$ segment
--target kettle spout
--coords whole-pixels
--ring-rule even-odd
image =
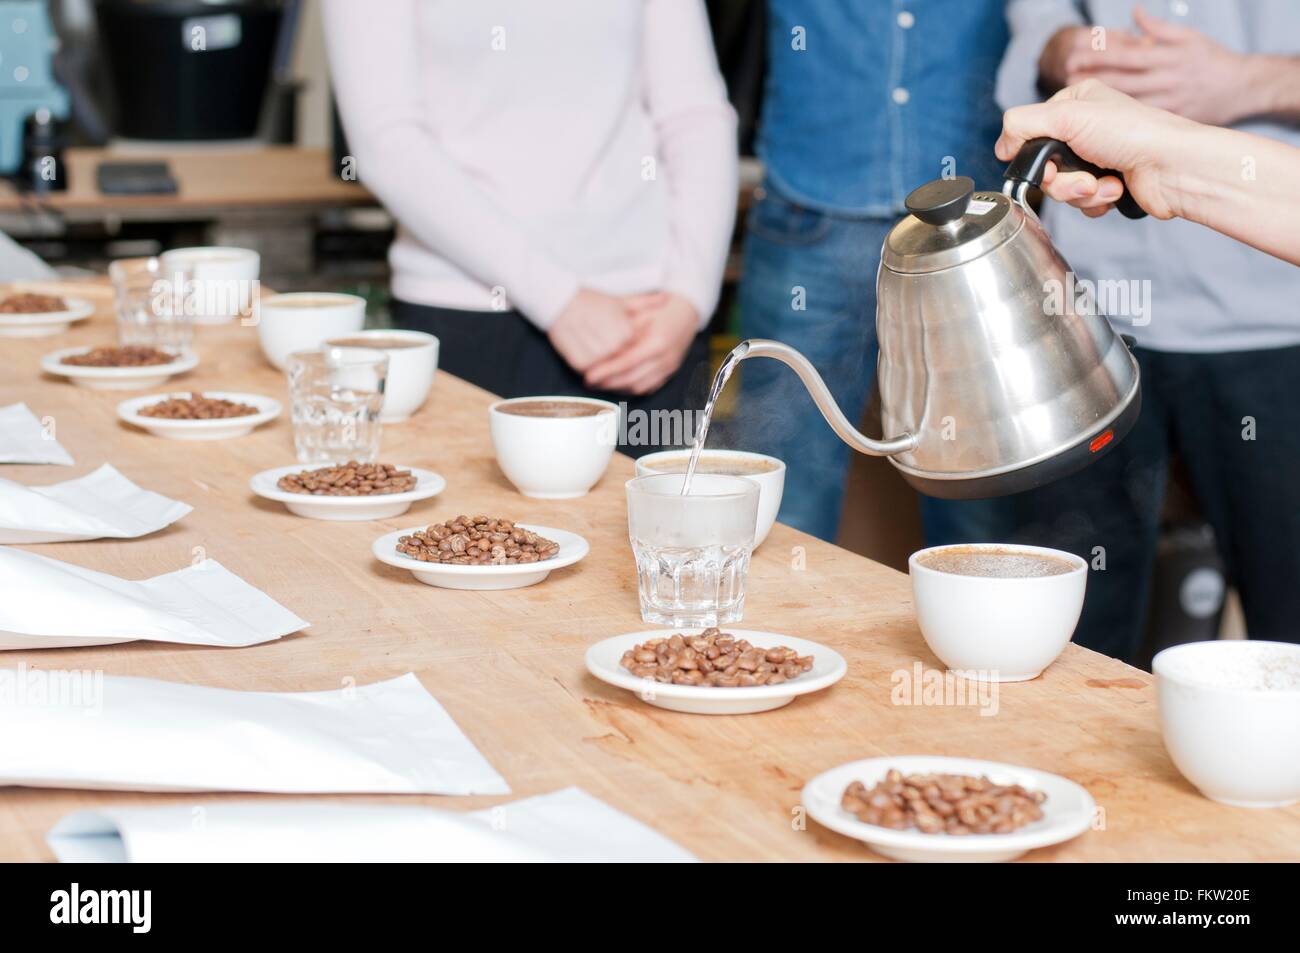
[[[878,440],[862,434],[850,423],[834,400],[829,389],[813,365],[798,350],[777,341],[766,339],[750,339],[740,343],[727,358],[728,362],[736,362],[753,357],[769,357],[784,363],[796,372],[829,425],[844,442],[857,451],[871,456],[888,456],[913,450],[918,442],[914,435],[907,433],[885,439]]]

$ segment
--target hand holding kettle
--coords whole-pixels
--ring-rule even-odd
[[[1122,173],[1125,179],[1083,171],[1058,172],[1052,162],[1041,171],[1043,188],[1051,198],[1074,205],[1093,217],[1103,214],[1118,203],[1133,202],[1158,219],[1179,217],[1198,222],[1297,265],[1300,260],[1300,150],[1266,138],[1233,130],[1203,125],[1144,104],[1093,79],[1064,89],[1044,103],[1013,108],[1005,114],[1003,132],[995,147],[999,158],[1014,159],[1027,141],[1042,137],[1066,142],[1080,158]]]

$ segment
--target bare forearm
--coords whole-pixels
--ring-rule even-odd
[[[1300,150],[1277,141],[1229,129],[1200,126],[1192,137],[1169,157],[1165,185],[1177,215],[1200,223],[1300,266]]]
[[[1300,122],[1300,57],[1258,54],[1245,56],[1243,65],[1241,111],[1237,118],[1273,117]]]

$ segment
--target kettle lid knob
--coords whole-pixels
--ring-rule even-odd
[[[908,212],[927,224],[935,226],[945,225],[962,217],[966,211],[975,188],[974,180],[966,175],[948,179],[935,179],[913,190],[905,199],[905,206]]]

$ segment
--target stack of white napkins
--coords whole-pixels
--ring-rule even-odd
[[[139,488],[108,463],[86,476],[47,486],[28,486],[0,477],[0,543],[19,544],[85,540],[101,538],[134,538],[154,532],[178,520],[193,509],[189,505]]]
[[[264,643],[308,626],[306,622],[211,559],[174,572],[139,581],[129,581],[22,550],[0,547],[0,649],[101,645],[140,640],[234,647]]]
[[[73,459],[63,447],[48,434],[40,422],[24,403],[17,403],[0,408],[0,463],[73,465]]]
[[[252,692],[75,671],[50,671],[0,668],[0,785],[141,790],[336,793],[508,794],[509,787],[413,674],[362,687],[303,693]]]
[[[230,802],[82,811],[64,817],[50,832],[46,840],[60,862],[460,862],[599,861],[673,862],[692,861],[696,858],[669,839],[576,787],[472,813],[461,813],[411,806],[292,801]]]

